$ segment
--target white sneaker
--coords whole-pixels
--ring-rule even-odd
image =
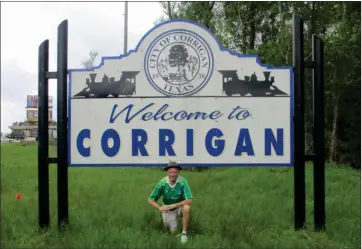
[[[182,233],[181,238],[181,243],[183,243],[183,244],[187,242],[188,241],[188,237],[187,234]]]

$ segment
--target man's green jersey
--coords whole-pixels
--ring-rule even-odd
[[[165,205],[169,205],[174,204],[180,202],[184,200],[192,199],[193,198],[191,190],[187,180],[183,177],[179,175],[174,186],[171,186],[169,181],[168,176],[167,176],[159,181],[154,189],[151,193],[149,197],[149,199],[151,199],[157,202],[162,195],[163,203]]]

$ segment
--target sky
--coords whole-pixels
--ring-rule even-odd
[[[68,68],[82,68],[81,62],[88,58],[89,51],[96,51],[100,54],[94,64],[99,65],[101,56],[116,56],[123,53],[124,25],[124,2],[47,2],[1,2],[1,132],[10,133],[8,126],[17,121],[26,121],[26,95],[38,94],[38,47],[45,39],[49,39],[49,71],[56,71],[57,26],[64,20],[68,19]],[[134,49],[143,35],[154,26],[154,22],[164,14],[159,2],[128,2],[128,50]],[[54,96],[53,116],[56,116],[56,80],[49,80],[49,95]]]

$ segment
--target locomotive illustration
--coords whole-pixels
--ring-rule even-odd
[[[241,96],[245,96],[249,94],[254,97],[259,97],[280,96],[287,95],[286,93],[280,90],[280,89],[273,85],[274,81],[274,77],[269,78],[271,73],[267,71],[263,72],[264,76],[265,76],[265,80],[259,82],[255,73],[250,76],[245,76],[244,80],[240,80],[237,75],[237,70],[219,70],[223,77],[223,91],[227,96],[231,96],[235,94],[239,94]]]
[[[118,97],[119,95],[132,96],[136,91],[136,76],[140,71],[126,71],[121,73],[122,74],[119,80],[115,82],[115,77],[108,77],[105,73],[101,82],[95,82],[95,80],[97,73],[89,73],[90,79],[86,77],[86,86],[83,90],[78,93],[74,95],[74,97],[97,98],[106,98],[109,96],[114,97]]]

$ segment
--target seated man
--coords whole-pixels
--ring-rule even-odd
[[[167,171],[168,176],[165,177],[159,181],[154,189],[151,193],[148,199],[148,203],[160,211],[162,211],[162,217],[164,225],[169,228],[172,233],[176,231],[178,224],[178,217],[182,216],[182,222],[183,228],[181,236],[181,242],[184,243],[188,240],[187,234],[187,230],[190,213],[190,206],[193,198],[191,190],[187,180],[183,177],[178,174],[181,169],[182,168],[173,162],[171,162],[164,170]],[[163,206],[159,205],[157,202],[162,195],[163,199]]]

